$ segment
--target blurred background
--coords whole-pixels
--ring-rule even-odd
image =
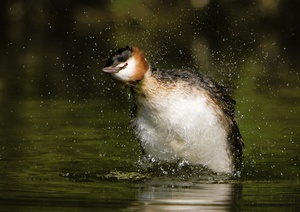
[[[251,209],[261,206],[265,209],[274,210],[283,205],[283,210],[299,211],[300,141],[299,123],[300,97],[299,87],[300,49],[300,1],[294,0],[93,0],[2,0],[0,8],[0,183],[0,206],[8,211],[20,205],[26,212],[36,208],[25,208],[21,206],[39,206],[49,205],[51,211],[55,211],[53,207],[61,205],[58,211],[67,211],[66,206],[73,207],[72,211],[82,207],[119,207],[123,210],[130,204],[143,207],[156,206],[157,200],[164,210],[163,200],[170,198],[172,202],[166,202],[166,207],[173,206],[177,209],[177,203],[191,207],[204,206],[228,209]],[[240,179],[221,184],[214,184],[211,177],[192,169],[189,173],[184,172],[160,178],[153,173],[155,179],[136,182],[128,172],[137,173],[140,169],[138,163],[141,152],[138,143],[129,126],[130,112],[132,105],[127,89],[121,89],[111,77],[102,71],[110,54],[125,45],[135,45],[142,49],[153,67],[166,68],[191,68],[201,71],[232,90],[236,105],[237,121],[246,144],[244,168]],[[120,176],[128,180],[117,182],[115,178]],[[187,185],[181,190],[175,189],[183,185],[182,178]],[[206,179],[203,186],[201,179]],[[192,203],[190,199],[199,200]]]
[[[232,89],[236,88],[237,80],[243,76],[243,72],[257,72],[246,74],[255,76],[254,82],[259,85],[256,92],[269,92],[268,84],[276,83],[279,88],[283,86],[280,79],[289,76],[289,86],[297,85],[300,57],[299,47],[300,19],[298,10],[299,6],[299,1],[287,0],[283,1],[277,0],[229,0],[221,1],[199,0],[170,0],[162,1],[158,0],[146,1],[133,0],[71,1],[38,1],[11,0],[2,2],[0,9],[1,18],[0,81],[0,99],[29,97],[36,98],[70,97],[79,98],[101,98],[107,94],[107,87],[111,87],[110,77],[100,72],[109,55],[118,48],[123,47],[128,44],[137,46],[144,50],[152,66],[164,68],[180,68],[185,67],[196,68],[209,75]],[[109,94],[116,91],[109,90]]]

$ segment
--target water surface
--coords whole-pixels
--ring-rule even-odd
[[[274,209],[280,207],[284,209],[299,209],[299,146],[296,111],[299,107],[295,102],[294,96],[282,103],[275,98],[265,102],[264,95],[256,95],[261,106],[259,112],[243,110],[244,103],[241,103],[239,109],[243,111],[243,117],[238,120],[246,142],[245,165],[240,178],[229,178],[197,171],[190,169],[185,172],[179,171],[172,173],[143,171],[141,177],[136,177],[137,173],[141,171],[137,163],[141,154],[138,143],[133,135],[129,125],[129,107],[121,107],[110,101],[96,100],[92,99],[83,101],[58,99],[10,100],[1,103],[8,108],[3,115],[1,127],[1,204],[3,209],[34,210],[60,210],[64,211],[109,209],[122,210],[213,210],[252,209],[259,208]],[[134,177],[130,178],[132,172]]]
[[[187,211],[230,211],[261,210],[300,211],[300,193],[299,178],[300,155],[299,112],[300,108],[299,75],[299,1],[157,1],[76,1],[4,1],[0,9],[1,38],[0,49],[0,211]],[[101,69],[105,64],[108,56],[113,51],[126,45],[135,45],[143,49],[148,60],[153,67],[172,69],[186,67],[198,70],[214,78],[217,82],[230,88],[236,101],[237,120],[246,145],[243,170],[240,177],[231,177],[213,174],[202,168],[164,164],[146,170],[140,159],[142,153],[129,125],[130,110],[133,104],[127,92],[115,83],[108,74],[102,73]]]

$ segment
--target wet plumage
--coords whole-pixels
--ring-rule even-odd
[[[173,162],[184,161],[189,164],[205,166],[215,172],[228,173],[235,173],[239,168],[242,162],[243,148],[243,141],[234,116],[234,107],[235,101],[230,97],[228,89],[219,85],[207,77],[198,72],[189,69],[177,70],[163,70],[152,68],[145,58],[141,50],[135,47],[127,47],[119,50],[111,56],[103,71],[110,73],[118,80],[130,88],[134,101],[134,107],[132,115],[132,123],[135,133],[141,144],[142,149],[149,158],[169,162]]]

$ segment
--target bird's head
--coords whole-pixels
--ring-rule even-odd
[[[130,84],[130,83],[142,80],[144,76],[145,73],[149,70],[150,66],[146,59],[145,59],[144,55],[142,51],[136,47],[134,47],[126,46],[125,48],[121,48],[111,55],[105,67],[102,69],[104,72],[111,73],[114,78],[121,81],[125,84],[131,85]]]

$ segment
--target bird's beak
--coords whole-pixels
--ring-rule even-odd
[[[111,73],[117,73],[123,68],[121,67],[115,67],[109,66],[111,67],[106,67],[102,69],[104,72]]]
[[[111,66],[103,68],[102,70],[105,72],[110,73],[117,73],[121,70],[126,68],[128,64],[129,63],[125,63],[122,67]]]

